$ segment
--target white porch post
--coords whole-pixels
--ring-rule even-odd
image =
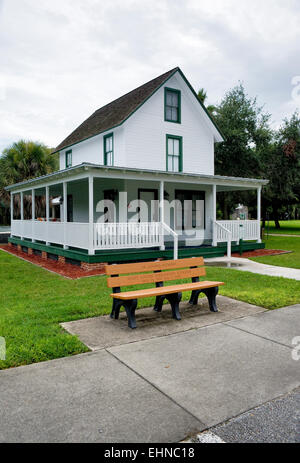
[[[212,209],[212,244],[213,246],[217,246],[216,233],[216,228],[215,224],[217,216],[216,211],[216,206],[217,192],[217,188],[215,183],[212,187],[212,200],[213,204]]]
[[[64,249],[68,249],[69,248],[67,244],[67,183],[65,180],[63,183],[63,212],[64,230]]]
[[[35,242],[35,226],[34,228],[35,222],[35,191],[36,190],[32,189],[32,242]]]
[[[257,242],[260,243],[262,242],[261,237],[261,194],[262,188],[260,185],[257,190],[257,219],[258,223],[257,226],[258,234],[258,238]]]
[[[49,219],[50,215],[49,210],[50,205],[49,204],[49,186],[46,186],[46,225],[47,229],[46,234],[46,245],[49,245]]]
[[[160,202],[159,206],[160,216],[160,222],[163,223],[164,223],[165,219],[164,202],[164,181],[160,181],[159,194],[160,192]],[[160,250],[165,250],[164,239],[164,230],[162,226],[161,227],[161,243]]]
[[[22,191],[20,194],[20,202],[21,202],[20,206],[21,230],[21,240],[23,240],[24,222],[24,195]]]
[[[10,200],[11,214],[11,238],[13,234],[13,221],[14,205],[14,196],[12,192],[11,192],[10,196]]]
[[[94,245],[94,190],[93,185],[94,187],[93,177],[94,176],[90,175],[88,181],[89,179],[89,252],[90,256],[95,254]]]

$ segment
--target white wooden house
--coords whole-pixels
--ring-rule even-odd
[[[222,135],[203,105],[199,101],[195,92],[179,68],[175,68],[99,109],[70,134],[56,149],[60,157],[60,170],[52,174],[10,186],[12,211],[11,235],[10,242],[52,256],[63,256],[73,262],[93,263],[177,256],[179,242],[179,257],[194,255],[224,255],[227,245],[235,245],[243,238],[245,250],[262,247],[260,232],[261,187],[266,184],[266,180],[215,176],[214,168],[214,145],[223,141]],[[216,212],[217,191],[257,190],[257,216],[255,220],[217,221]],[[192,214],[197,213],[198,221],[192,222],[188,230],[178,232],[176,213],[172,209],[166,213],[166,205],[176,199],[181,202],[184,210],[184,201],[191,200]],[[102,199],[113,200],[116,205],[116,213],[109,218],[101,205]],[[142,215],[135,200],[144,200],[149,206],[149,213]],[[31,216],[24,216],[24,198],[31,201]],[[21,210],[19,216],[14,209],[16,195],[21,203]],[[37,201],[45,206],[43,212],[37,210]],[[159,200],[159,205],[151,208],[155,200]]]

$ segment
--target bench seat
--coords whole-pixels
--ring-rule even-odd
[[[206,273],[204,265],[204,261],[202,257],[194,257],[177,260],[146,262],[122,264],[110,265],[105,265],[105,272],[107,276],[107,286],[113,290],[111,295],[113,302],[112,307],[111,318],[118,319],[121,306],[125,308],[128,319],[128,326],[133,329],[136,328],[135,310],[139,299],[153,296],[156,297],[154,308],[155,312],[161,312],[165,299],[170,303],[172,310],[172,315],[174,319],[181,320],[179,306],[182,296],[182,292],[191,291],[190,304],[197,305],[200,293],[204,293],[207,297],[210,310],[217,313],[216,297],[220,286],[224,285],[224,282],[200,281],[200,277],[205,277]],[[131,291],[127,290],[128,286],[144,285],[150,283],[155,284],[155,287]],[[180,283],[180,281],[191,278],[191,283]],[[127,288],[124,292],[120,289]],[[175,280],[179,283],[174,284]]]
[[[154,296],[159,296],[169,294],[173,294],[180,293],[186,291],[192,291],[211,288],[218,287],[225,284],[221,282],[203,281],[201,282],[172,285],[170,286],[144,289],[133,291],[124,292],[111,294],[112,298],[123,300],[128,300],[144,298]]]

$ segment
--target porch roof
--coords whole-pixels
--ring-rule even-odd
[[[188,173],[183,172],[179,173],[168,172],[156,170],[144,170],[131,168],[111,167],[89,163],[82,163],[82,164],[39,177],[15,184],[9,185],[5,190],[14,192],[25,191],[30,188],[40,187],[65,181],[70,181],[87,177],[92,173],[95,177],[153,181],[159,181],[183,183],[198,183],[208,185],[217,185],[217,191],[223,191],[237,189],[251,189],[263,186],[268,184],[269,180],[248,178]]]

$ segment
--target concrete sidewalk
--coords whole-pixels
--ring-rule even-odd
[[[0,371],[0,442],[171,442],[183,440],[187,436],[223,422],[266,402],[296,389],[300,384],[300,363],[292,359],[292,339],[300,334],[300,305],[290,307],[213,325],[163,337],[145,340],[68,358],[8,370]]]
[[[206,265],[210,265],[218,267],[231,267],[237,270],[260,274],[270,276],[282,277],[296,280],[300,280],[300,269],[297,269],[264,264],[244,258],[233,257],[229,258],[225,257],[221,257],[217,258],[209,258],[205,259]]]
[[[78,336],[80,340],[92,350],[97,350],[158,337],[166,336],[222,322],[229,321],[258,313],[264,312],[266,309],[219,295],[217,299],[217,303],[219,312],[215,313],[210,312],[206,297],[200,298],[197,306],[193,306],[184,301],[180,305],[180,312],[182,316],[180,323],[172,318],[172,311],[169,304],[164,305],[162,312],[158,313],[153,310],[153,307],[143,308],[136,311],[137,329],[133,330],[128,329],[128,320],[125,312],[121,312],[119,320],[112,320],[109,315],[102,316],[62,323],[62,327],[70,333]]]

